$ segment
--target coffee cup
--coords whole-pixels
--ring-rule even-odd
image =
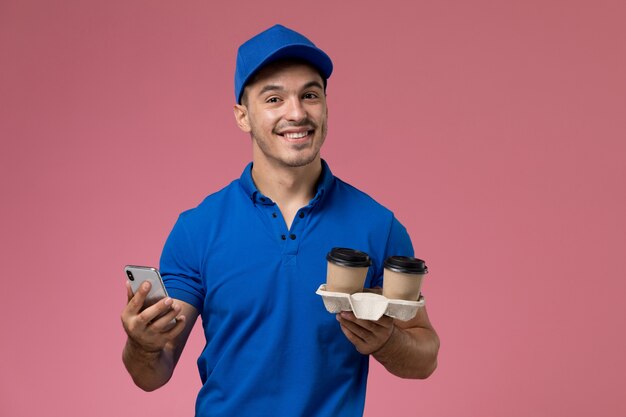
[[[353,249],[335,247],[326,255],[327,263],[327,272],[326,291],[338,292],[352,294],[363,291],[364,284],[371,261],[369,255],[364,252]]]
[[[413,257],[399,256],[391,256],[385,260],[384,267],[383,296],[389,299],[398,299],[410,301],[417,301],[419,297],[423,278],[428,271],[424,261]]]

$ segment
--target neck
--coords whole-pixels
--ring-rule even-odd
[[[256,186],[260,192],[270,198],[281,207],[304,206],[315,196],[316,184],[321,174],[322,168],[320,157],[318,156],[310,163],[304,166],[298,167],[291,167],[277,164],[273,164],[265,158],[254,158],[253,162],[252,177]]]

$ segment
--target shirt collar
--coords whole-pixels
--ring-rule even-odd
[[[252,178],[252,170],[253,164],[251,161],[245,168],[240,178],[239,182],[243,190],[253,203],[272,205],[274,204],[270,198],[263,195],[257,188]],[[334,177],[327,163],[322,158],[321,162],[322,166],[322,171],[318,182],[315,197],[310,201],[310,205],[313,205],[319,202],[329,192],[334,181]]]

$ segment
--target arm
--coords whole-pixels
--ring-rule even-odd
[[[162,300],[150,307],[140,311],[151,284],[147,282],[141,286],[139,291],[133,296],[128,283],[127,284],[128,302],[121,315],[122,322],[128,337],[122,356],[123,362],[136,385],[146,391],[152,391],[162,386],[169,381],[198,315],[196,308],[185,302],[168,298]],[[161,314],[169,310],[169,312],[159,319],[153,320]],[[176,323],[172,328],[170,321],[176,317]]]
[[[424,379],[431,375],[437,367],[437,358],[440,342],[438,337],[429,320],[425,307],[419,309],[415,317],[408,321],[404,322],[385,316],[377,321],[360,320],[356,318],[352,312],[343,312],[337,315],[343,332],[361,354],[371,354],[390,372],[398,377]]]

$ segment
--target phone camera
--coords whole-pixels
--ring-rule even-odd
[[[128,277],[130,281],[134,281],[134,279],[133,275],[131,271],[126,271]]]

